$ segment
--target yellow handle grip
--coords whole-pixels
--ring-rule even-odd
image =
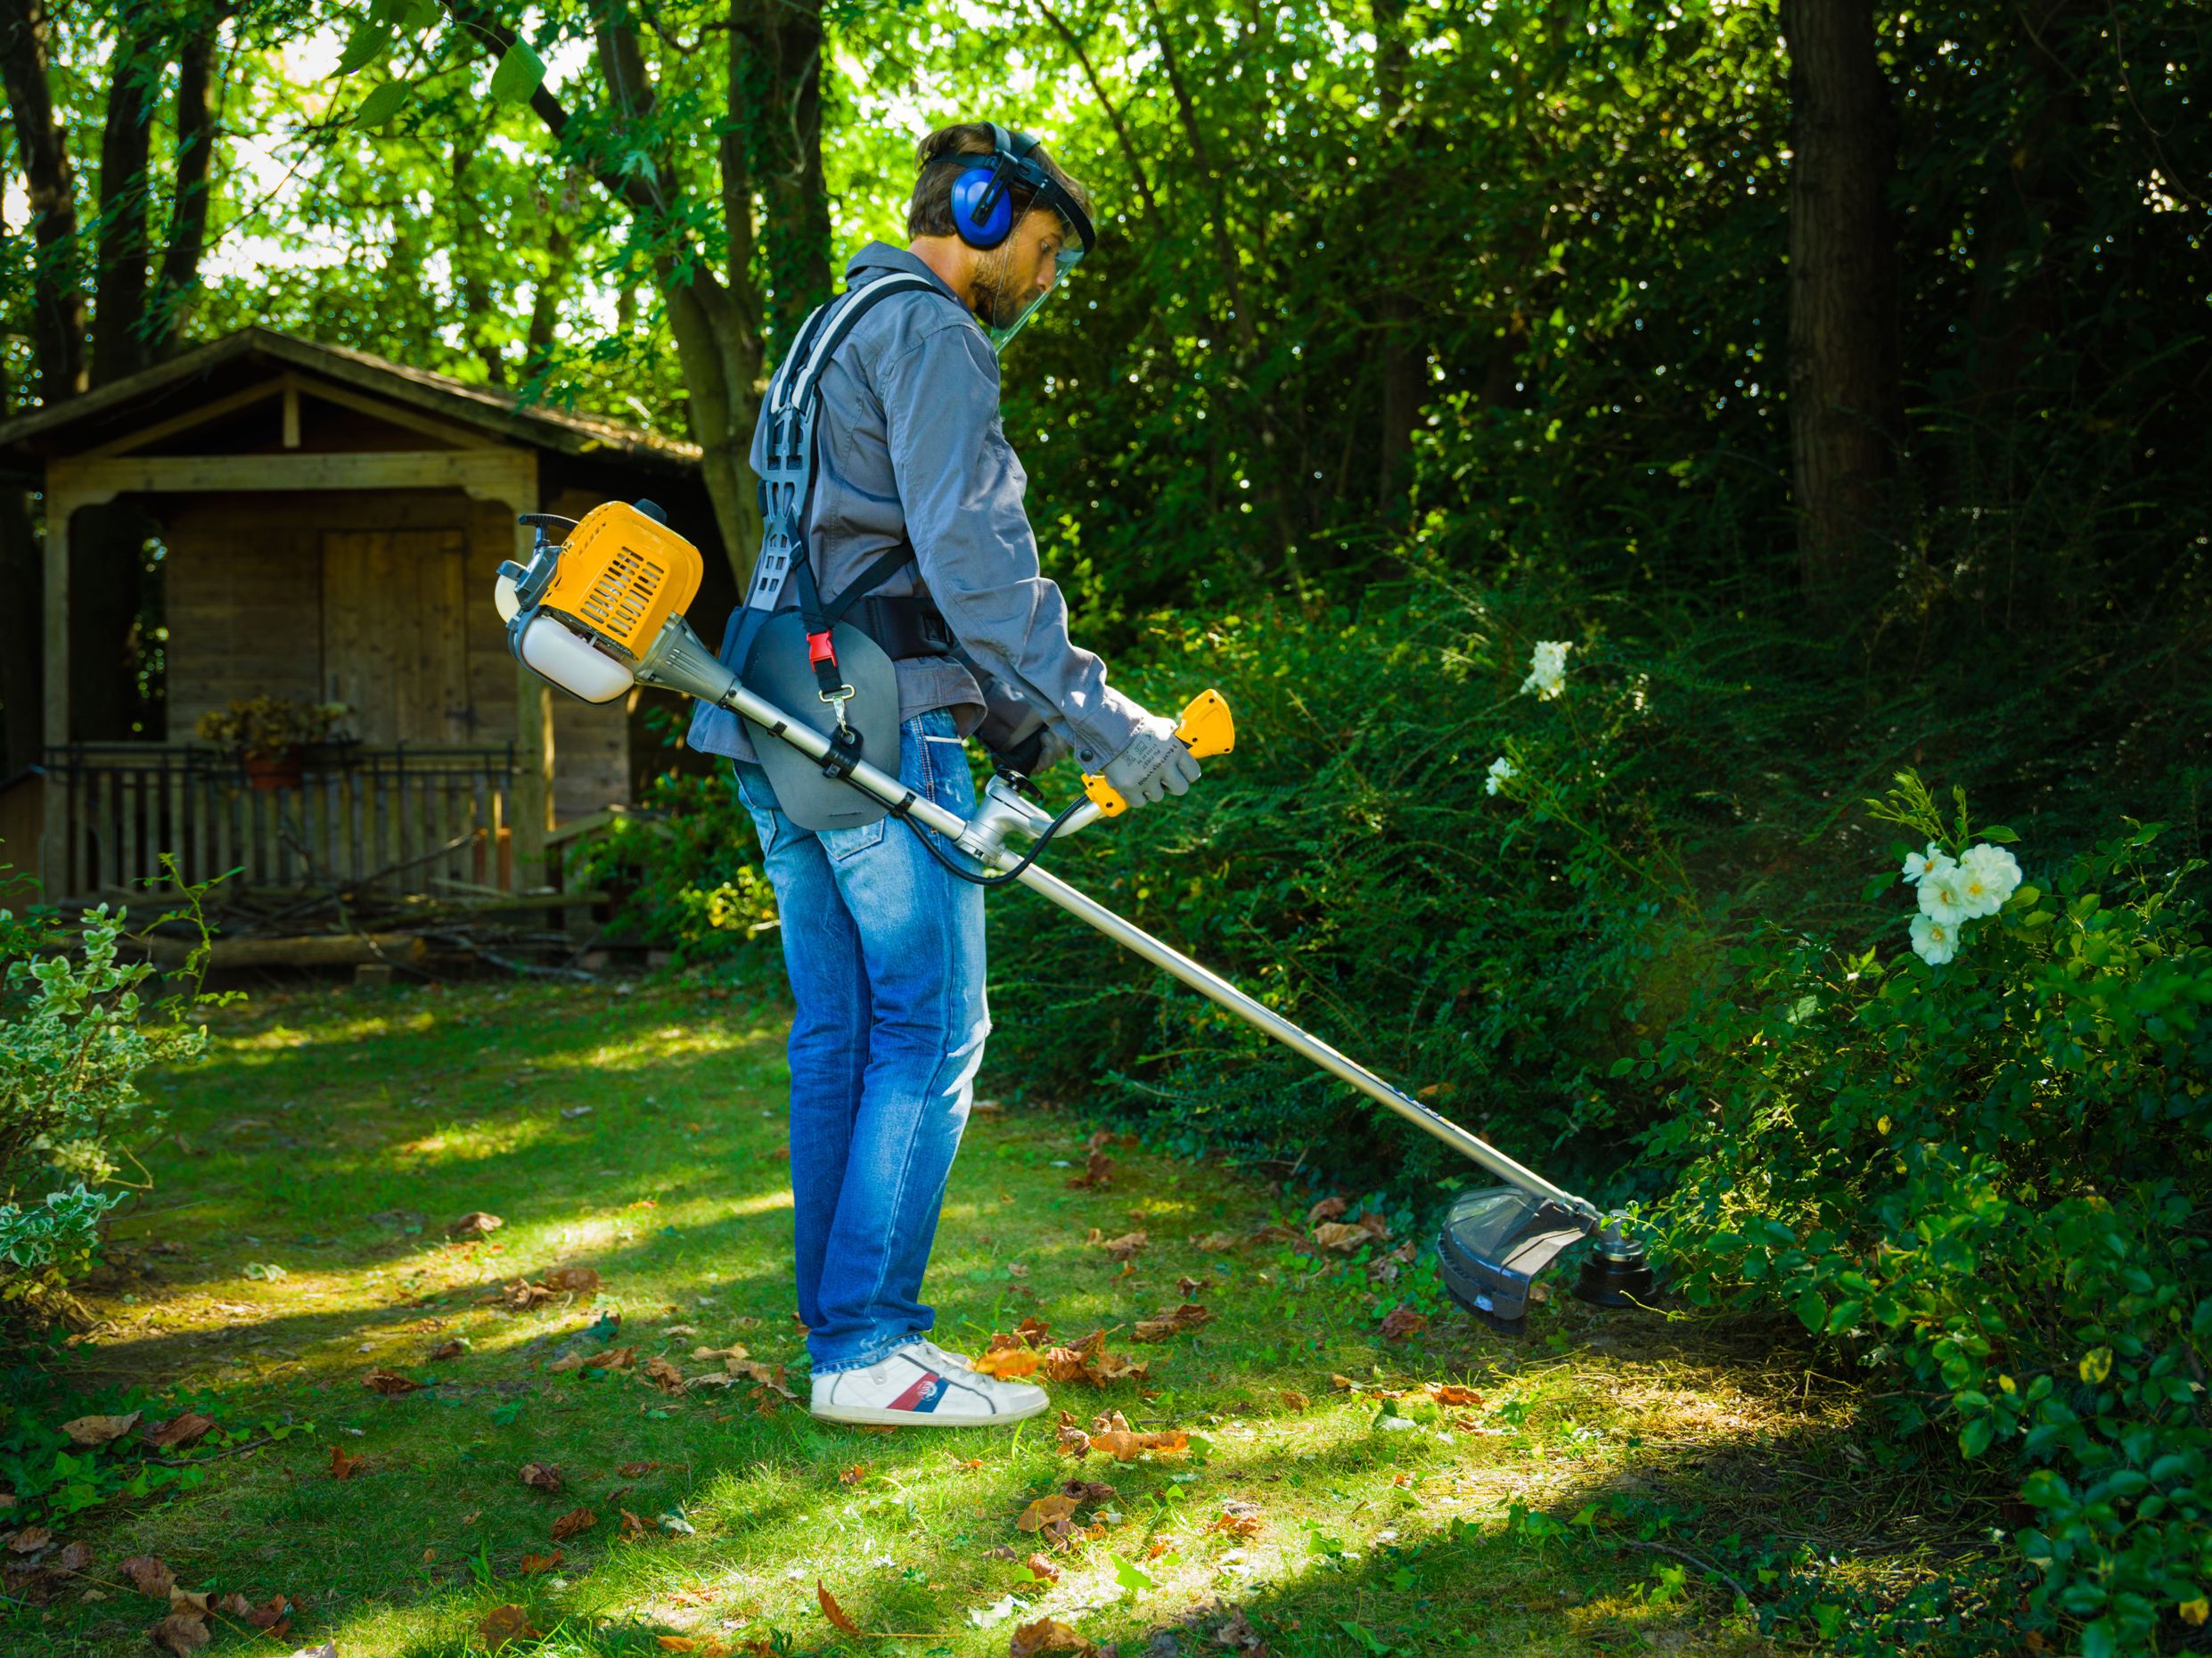
[[[1176,734],[1194,759],[1203,759],[1232,751],[1234,744],[1234,727],[1230,708],[1217,690],[1208,689],[1184,708]],[[1086,774],[1082,779],[1086,794],[1099,808],[1102,816],[1110,817],[1126,811],[1126,801],[1102,775]]]

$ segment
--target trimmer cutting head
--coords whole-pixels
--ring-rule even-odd
[[[1516,1333],[1522,1326],[1534,1284],[1564,1250],[1598,1234],[1599,1244],[1585,1264],[1575,1293],[1580,1298],[1607,1305],[1626,1305],[1652,1293],[1653,1281],[1641,1245],[1627,1237],[1618,1220],[1609,1223],[1519,1187],[1503,1186],[1465,1194],[1454,1203],[1438,1238],[1438,1251],[1444,1285],[1455,1301],[1503,1332]]]

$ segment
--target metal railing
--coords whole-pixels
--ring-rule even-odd
[[[296,773],[252,776],[234,753],[203,744],[77,743],[46,751],[46,788],[62,790],[67,804],[63,848],[47,865],[64,896],[86,898],[137,889],[163,876],[162,854],[170,854],[184,880],[197,882],[228,874],[243,887],[428,890],[455,885],[512,891],[513,882],[507,834],[515,769],[512,747],[332,745],[307,751]]]

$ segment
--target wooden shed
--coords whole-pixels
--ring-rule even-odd
[[[645,739],[636,700],[593,708],[550,690],[512,661],[490,595],[496,566],[529,545],[516,516],[539,511],[577,517],[606,498],[654,498],[708,555],[701,615],[733,595],[692,447],[584,415],[518,406],[509,394],[255,326],[59,406],[0,423],[0,467],[43,493],[45,510],[45,765],[12,781],[0,800],[0,824],[15,825],[0,860],[40,869],[48,899],[82,899],[126,891],[159,874],[164,852],[193,880],[235,871],[243,884],[285,887],[375,881],[528,891],[546,880],[546,838],[561,825],[628,801]],[[141,743],[86,743],[72,727],[68,695],[72,514],[127,496],[158,524],[165,571],[167,736]],[[200,715],[258,695],[348,706],[340,741],[306,749],[295,778],[247,777],[237,751],[194,739]],[[20,840],[38,825],[37,857]]]

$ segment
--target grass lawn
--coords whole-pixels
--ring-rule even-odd
[[[557,1654],[853,1652],[1004,1655],[1042,1619],[1123,1655],[1661,1652],[1749,1654],[1806,1647],[1863,1595],[1925,1578],[1992,1516],[1916,1485],[1857,1424],[1856,1394],[1778,1348],[1774,1333],[1553,1301],[1509,1343],[1444,1303],[1427,1264],[1394,1259],[1410,1218],[1349,1256],[1309,1243],[1312,1193],[1274,1194],[1235,1171],[1113,1144],[1105,1181],[1082,1187],[1092,1122],[1036,1106],[978,1111],[954,1173],[929,1285],[946,1345],[975,1351],[1032,1317],[1067,1344],[1104,1329],[1109,1353],[1150,1364],[1144,1377],[1052,1390],[1083,1430],[1110,1412],[1190,1443],[1126,1462],[1069,1455],[1053,1414],[1012,1431],[867,1431],[815,1424],[771,1383],[806,1392],[789,1268],[782,1007],[752,993],[670,978],[612,988],[473,986],[269,991],[219,1014],[210,1062],[156,1087],[171,1116],[145,1157],[160,1185],[116,1226],[111,1268],[86,1298],[103,1325],[72,1346],[7,1449],[29,1466],[71,1453],[58,1420],[86,1412],[210,1415],[217,1431],[149,1471],[135,1435],[86,1453],[77,1484],[17,1511],[92,1555],[78,1577],[36,1579],[0,1612],[7,1654],[141,1653],[167,1607],[131,1588],[127,1558],[157,1557],[184,1588],[292,1603],[281,1638],[217,1611],[210,1653],[426,1654],[481,1650],[486,1616],[514,1605]],[[1027,1509],[1082,1480],[1061,1545],[1020,1526]],[[1212,1314],[1198,1327],[1140,1345],[1134,1326],[1188,1300]],[[449,1236],[451,1222],[479,1210],[504,1222],[482,1236]],[[1427,1326],[1387,1341],[1380,1316],[1406,1305]],[[114,1489],[131,1473],[177,1483],[142,1497]],[[1097,1241],[1146,1235],[1125,1264]],[[373,1371],[418,1384],[387,1395],[363,1383]],[[833,1623],[819,1584],[863,1634]]]

